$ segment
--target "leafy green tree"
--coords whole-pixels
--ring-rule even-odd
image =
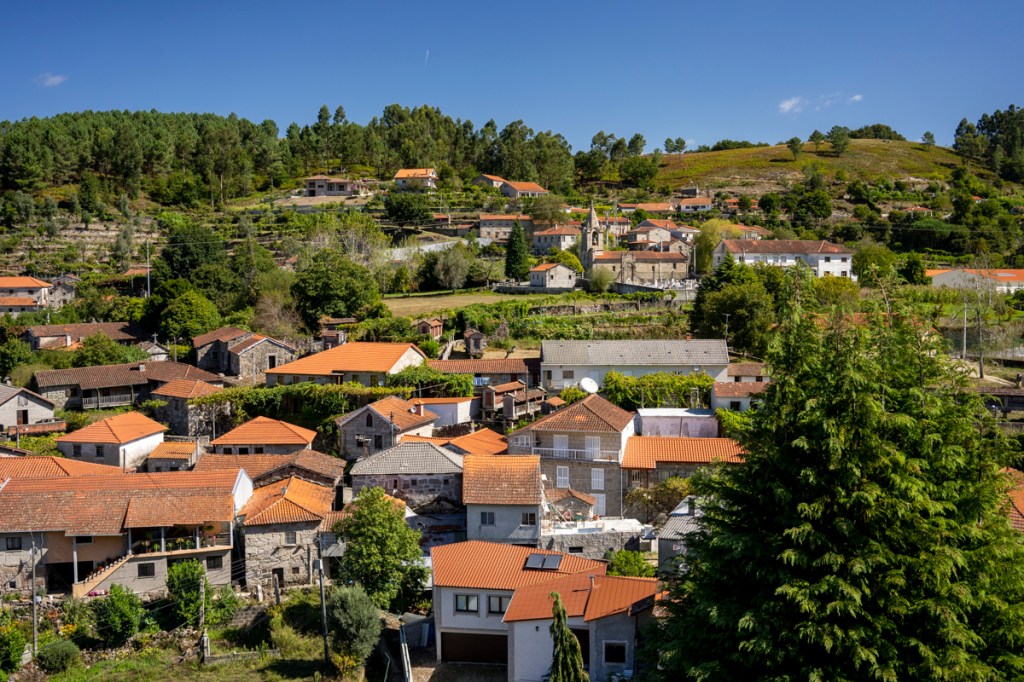
[[[801,138],[794,136],[785,143],[787,147],[793,156],[793,160],[796,161],[803,151],[804,144]]]
[[[615,281],[615,275],[609,268],[602,266],[596,266],[591,269],[588,278],[588,290],[592,293],[605,293]]]
[[[115,583],[111,588],[108,595],[93,602],[97,632],[105,644],[109,647],[115,647],[120,646],[129,640],[138,632],[142,618],[145,612],[141,599],[130,590]]]
[[[862,284],[868,286],[875,286],[877,282],[894,275],[897,262],[897,256],[884,245],[866,240],[858,245],[852,260],[852,270]]]
[[[424,363],[419,365],[407,367],[399,372],[387,375],[385,379],[385,385],[391,387],[408,387],[415,388],[418,395],[425,397],[469,397],[473,395],[473,376],[469,374],[458,374],[444,373]]]
[[[341,655],[344,665],[342,672],[343,677],[349,665],[356,667],[362,665],[372,652],[380,637],[382,630],[382,623],[379,609],[363,588],[358,585],[348,587],[336,587],[328,594],[327,603],[328,624],[333,637],[334,648]]]
[[[696,332],[706,338],[725,338],[729,345],[757,356],[762,356],[769,340],[771,328],[774,323],[773,308],[773,299],[753,269],[745,265],[735,263],[731,255],[727,255],[711,275],[705,276],[698,287],[690,322]]]
[[[6,377],[10,377],[11,373],[17,366],[30,363],[34,360],[34,355],[29,345],[17,338],[10,337],[0,345],[0,379]]]
[[[777,193],[767,193],[758,198],[758,206],[766,215],[773,216],[777,215],[782,210],[782,197]]]
[[[346,550],[340,561],[339,578],[344,581],[351,581],[363,586],[375,605],[382,609],[395,610],[403,608],[419,595],[427,576],[419,545],[420,533],[406,524],[404,506],[386,496],[380,487],[363,489],[350,506],[351,513],[340,520],[334,530],[347,543]]]
[[[680,154],[684,152],[686,147],[686,143],[685,139],[681,137],[675,138],[666,138],[664,145],[665,152],[671,154]]]
[[[519,281],[527,277],[530,269],[530,252],[522,226],[517,219],[512,228],[506,247],[505,275],[510,278]]]
[[[567,386],[560,391],[559,396],[566,404],[572,404],[587,397],[587,393],[581,389],[575,386]]]
[[[571,251],[567,250],[560,250],[546,257],[547,262],[559,263],[573,270],[578,274],[583,273],[583,267],[577,255]]]
[[[360,315],[381,300],[380,289],[368,269],[349,260],[337,250],[325,249],[316,253],[298,272],[292,288],[298,311],[309,330],[316,330],[319,326],[319,321],[323,316],[344,317]]]
[[[435,268],[438,281],[446,288],[457,290],[464,286],[471,267],[472,256],[463,244],[457,244],[439,255]]]
[[[619,171],[622,180],[629,185],[644,188],[651,188],[652,182],[657,175],[658,169],[658,162],[652,157],[634,156],[630,156],[622,162]]]
[[[25,635],[15,622],[9,610],[0,609],[0,675],[6,680],[6,673],[11,673],[19,668],[26,644]]]
[[[930,283],[931,278],[927,276],[925,266],[923,260],[919,254],[908,254],[902,263],[898,268],[898,273],[908,284],[915,285],[926,285]]]
[[[566,612],[559,593],[553,591],[550,596],[553,600],[552,609],[553,620],[550,629],[553,646],[552,663],[549,682],[589,682],[589,675],[584,669],[584,663],[580,643],[569,627]]]
[[[826,137],[831,146],[835,156],[841,156],[848,149],[850,142],[850,131],[847,127],[837,125],[830,130]]]
[[[207,578],[203,565],[193,558],[173,563],[168,567],[166,581],[169,598],[173,606],[173,613],[179,623],[189,623],[193,625],[198,624],[198,617],[203,601],[200,597],[201,587],[205,581],[205,605],[208,610],[212,604],[213,590]]]
[[[82,345],[74,354],[72,361],[73,367],[85,367],[142,361],[149,358],[148,353],[134,345],[128,346],[120,344],[103,334],[98,333],[82,339]]]
[[[639,156],[643,154],[646,143],[644,136],[640,133],[635,133],[630,139],[627,145],[628,153],[631,156]]]
[[[618,551],[608,551],[604,558],[608,561],[607,574],[614,576],[639,577],[654,577],[656,573],[655,567],[646,561],[642,553],[623,549]]]
[[[204,265],[225,264],[227,257],[226,246],[220,235],[207,227],[196,224],[182,215],[173,213],[163,213],[158,216],[159,225],[168,231],[167,242],[153,266],[153,278],[158,281],[179,277],[191,278],[192,274]]]
[[[678,506],[681,501],[691,494],[689,479],[678,476],[672,476],[649,487],[639,486],[633,488],[625,495],[625,501],[629,507],[642,511],[646,522],[654,522],[667,515]]]
[[[176,339],[188,340],[217,328],[221,323],[221,316],[216,306],[199,291],[188,291],[171,302],[164,310],[160,325],[160,332],[162,337],[172,342]]]
[[[714,260],[714,250],[722,239],[738,238],[740,233],[737,227],[727,221],[718,219],[714,219],[703,222],[699,228],[700,232],[694,239],[694,259],[697,272],[702,274],[711,271]]]
[[[1014,453],[977,395],[945,355],[942,338],[897,304],[893,315],[882,309],[857,322],[840,311],[824,320],[799,306],[806,280],[795,281],[768,357],[773,379],[747,429],[737,436],[747,453],[744,464],[699,474],[691,480],[702,501],[702,530],[690,536],[682,572],[672,578],[671,596],[657,642],[659,679],[977,680],[1018,678],[1023,666],[1019,636],[1024,624],[1024,546],[1005,515],[1005,481],[999,469]]]
[[[804,193],[797,202],[797,208],[796,213],[801,216],[808,216],[813,218],[817,221],[825,219],[831,216],[832,212],[832,206],[831,199],[827,192],[823,189],[816,189]]]
[[[409,192],[391,192],[384,197],[385,218],[401,225],[426,225],[432,221],[432,214],[426,195]]]
[[[926,146],[933,146],[937,143],[934,134],[930,131],[926,131],[922,136],[922,143]]]
[[[820,144],[826,140],[825,135],[819,130],[815,129],[810,135],[808,139],[814,145],[816,155],[820,150]]]

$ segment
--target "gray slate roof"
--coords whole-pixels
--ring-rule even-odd
[[[422,442],[402,443],[357,462],[351,470],[351,476],[368,475],[446,474],[461,474],[463,469],[463,457],[432,443]]]
[[[726,341],[719,339],[704,340],[594,341],[542,341],[542,365],[583,366],[682,366],[729,365]]]
[[[671,516],[658,533],[658,540],[685,540],[687,534],[697,531],[700,527],[700,515],[681,515],[679,516]]]

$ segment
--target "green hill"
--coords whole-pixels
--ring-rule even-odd
[[[961,161],[950,149],[936,146],[929,147],[919,143],[863,139],[852,140],[849,149],[840,157],[833,156],[827,143],[822,143],[820,152],[815,152],[813,144],[807,143],[804,151],[796,162],[786,146],[778,146],[683,154],[664,155],[654,185],[675,188],[697,185],[702,189],[731,191],[756,195],[778,189],[803,177],[802,167],[816,163],[827,177],[834,177],[839,170],[844,171],[849,179],[875,180],[879,178],[900,179],[915,178],[921,180],[945,179]],[[994,177],[989,172],[974,170],[987,180]]]

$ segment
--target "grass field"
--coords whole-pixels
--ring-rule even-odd
[[[702,188],[739,190],[750,186],[750,194],[757,194],[802,178],[802,169],[805,164],[818,163],[826,176],[832,177],[842,169],[850,179],[875,179],[880,177],[934,179],[947,177],[951,169],[960,164],[960,159],[950,149],[936,146],[927,147],[920,143],[876,140],[852,140],[849,149],[840,157],[831,156],[828,143],[821,144],[820,153],[816,153],[813,144],[808,143],[798,160],[794,161],[791,153],[786,146],[765,147],[679,155],[665,155],[655,183],[673,188],[696,185]]]
[[[520,295],[502,294],[491,292],[478,291],[466,293],[419,295],[404,297],[386,298],[384,302],[395,316],[415,317],[443,309],[455,309],[478,303],[493,303],[510,300],[537,300],[548,297],[548,295]]]

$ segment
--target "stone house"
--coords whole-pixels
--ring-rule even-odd
[[[700,469],[723,463],[743,463],[743,451],[739,444],[731,438],[715,438],[652,436],[633,436],[628,439],[621,466],[628,480],[627,488],[650,487],[673,476],[690,477]]]
[[[260,584],[264,590],[272,589],[275,577],[279,585],[311,584],[313,577],[313,561],[317,556],[317,537],[320,524],[331,511],[335,497],[333,489],[294,477],[257,488],[239,514],[244,533],[245,578],[247,587],[251,589]]]
[[[502,395],[502,418],[507,424],[512,423],[524,418],[529,418],[541,411],[547,396],[546,392],[540,388],[535,388],[512,392],[507,392]]]
[[[200,442],[192,439],[182,441],[165,441],[159,444],[147,456],[138,469],[142,472],[154,473],[183,471],[191,469],[199,457],[201,450]]]
[[[243,469],[257,486],[264,486],[279,481],[294,477],[322,486],[330,488],[335,491],[335,505],[340,508],[343,503],[343,496],[345,461],[327,454],[312,450],[302,450],[284,455],[266,454],[259,455],[253,454],[242,455],[201,453],[193,469],[198,472]]]
[[[743,412],[750,409],[753,402],[757,400],[760,394],[767,389],[768,384],[763,382],[716,382],[712,385],[711,394],[711,406],[713,410],[724,409]]]
[[[594,268],[600,267],[607,269],[618,283],[662,287],[678,284],[690,277],[690,248],[681,246],[682,252],[670,251],[607,251],[594,256],[592,264]]]
[[[503,620],[518,588],[547,582],[566,575],[605,575],[606,563],[567,554],[508,544],[471,540],[432,547],[431,552],[433,575],[433,614],[436,637],[436,657],[440,661],[508,664],[510,656],[509,625]],[[550,636],[546,630],[542,633],[547,640],[547,652],[550,656]],[[542,670],[534,679],[541,679]]]
[[[638,651],[643,644],[643,634],[654,620],[653,609],[657,596],[661,591],[657,579],[605,575],[585,571],[516,588],[503,620],[508,629],[508,681],[523,682],[542,679],[552,665],[552,649],[549,631],[552,623],[552,592],[562,595],[569,627],[579,642],[583,659],[592,680],[630,679],[636,669]]]
[[[140,474],[115,471],[111,474],[93,473],[56,477],[11,479],[0,490],[0,548],[0,578],[6,586],[13,582],[17,589],[27,589],[32,582],[46,586],[49,591],[80,597],[107,591],[115,582],[137,593],[155,595],[164,592],[168,563],[191,558],[204,563],[212,585],[226,585],[232,581],[232,566],[241,565],[241,556],[235,556],[233,519],[252,494],[252,482],[239,470],[202,474],[187,472]],[[30,551],[34,543],[38,563],[33,581]]]
[[[299,354],[298,349],[281,341],[245,330],[229,327],[224,327],[193,338],[193,344],[196,354],[196,365],[207,371],[241,377],[251,377],[295,360]]]
[[[139,404],[149,399],[153,390],[170,381],[181,379],[206,382],[218,386],[223,383],[220,377],[187,364],[170,361],[143,362],[54,370],[42,370],[35,373],[33,380],[38,393],[44,398],[54,403],[55,407],[75,410],[98,409]]]
[[[559,263],[545,263],[531,268],[529,274],[531,287],[536,287],[550,289],[574,289],[577,282],[577,273],[571,268]]]
[[[311,449],[317,432],[282,421],[260,416],[242,424],[210,442],[214,453],[221,454],[290,454],[303,449]]]
[[[515,223],[519,222],[520,226],[527,235],[534,231],[534,224],[531,216],[518,214],[480,214],[479,219],[479,230],[481,238],[499,242],[504,242],[508,240]]]
[[[93,322],[84,323],[35,325],[27,328],[23,338],[35,350],[74,349],[87,337],[100,334],[122,345],[133,345],[146,341],[148,337],[145,331],[132,322]]]
[[[443,336],[443,323],[440,319],[434,318],[420,320],[416,324],[417,333],[423,336],[428,336],[438,342]]]
[[[54,403],[31,391],[24,388],[0,384],[0,431],[6,431],[12,427],[16,429],[46,422],[54,422]]]
[[[533,254],[537,256],[544,256],[552,252],[552,249],[559,251],[570,249],[578,242],[581,233],[578,228],[570,226],[556,226],[551,228],[534,232],[533,237]]]
[[[168,424],[171,434],[191,437],[212,435],[215,420],[226,415],[229,408],[222,406],[197,406],[188,404],[190,400],[218,392],[223,389],[205,382],[193,380],[173,380],[152,391],[151,395],[154,399],[165,402],[165,405],[154,410],[154,416],[159,420]]]
[[[381,487],[388,495],[404,501],[413,510],[440,503],[460,506],[462,501],[463,479],[463,457],[432,443],[405,442],[356,462],[350,472],[354,498],[364,488]]]
[[[59,309],[71,303],[75,300],[77,287],[81,282],[81,278],[71,274],[65,274],[53,279],[52,285],[49,294],[49,306],[53,309]]]
[[[309,381],[321,384],[336,384],[355,382],[367,386],[383,386],[384,377],[389,374],[395,374],[408,367],[419,366],[426,360],[426,355],[413,343],[351,342],[316,353],[266,371],[267,386],[285,385]]]
[[[354,459],[367,456],[395,446],[407,435],[432,436],[438,416],[424,407],[394,396],[389,396],[351,412],[336,419],[339,441],[339,450],[346,459]]]
[[[463,483],[462,500],[466,507],[467,539],[522,545],[536,546],[540,538],[543,515],[543,489],[541,479],[540,458],[535,456],[499,457],[483,455],[469,455],[463,459]]]
[[[595,497],[594,513],[598,516],[622,516],[622,480],[620,463],[628,440],[634,433],[633,413],[623,410],[597,395],[589,396],[536,421],[509,435],[509,454],[532,454],[541,456],[541,468],[547,480],[546,486],[577,490]]]
[[[487,386],[498,386],[517,381],[521,381],[529,386],[536,386],[539,380],[540,370],[540,363],[538,358],[489,358],[485,359],[439,360],[428,360],[428,366],[441,372],[452,374],[469,374],[474,377],[474,391],[482,393]]]
[[[486,336],[478,330],[470,328],[463,333],[466,353],[473,357],[477,358],[481,357],[486,346]]]
[[[146,458],[164,439],[165,426],[137,412],[127,412],[95,422],[87,426],[56,438],[55,446],[65,457],[118,467],[123,470],[135,469],[141,465]]]

